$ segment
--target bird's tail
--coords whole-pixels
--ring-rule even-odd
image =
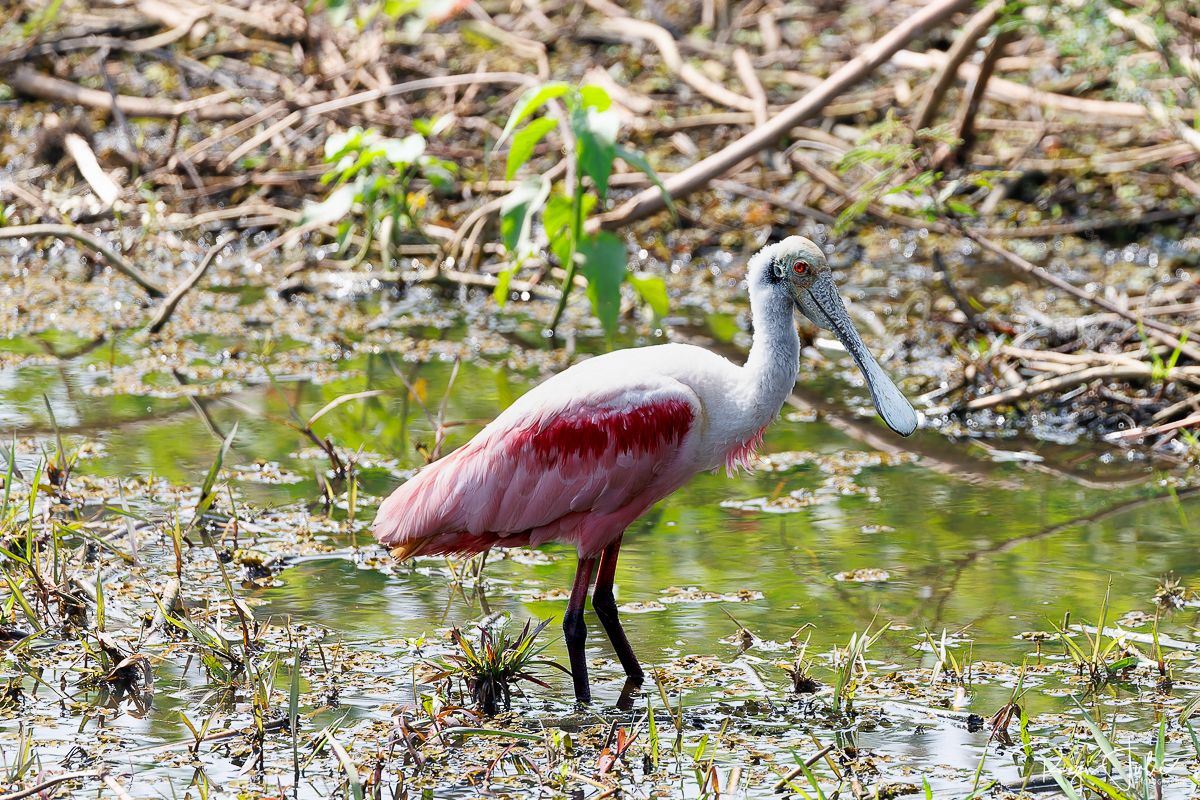
[[[471,462],[472,445],[468,444],[422,469],[394,491],[381,505],[372,526],[373,534],[381,544],[387,546],[394,557],[401,561],[421,555],[480,552],[493,546],[497,540],[496,534],[471,532],[471,524],[468,518],[471,506],[462,499],[471,495],[472,480],[463,474],[464,467]],[[521,537],[515,537],[512,542],[517,543]]]
[[[402,560],[427,553],[445,531],[448,513],[453,507],[450,482],[445,480],[443,475],[454,458],[453,454],[425,467],[396,489],[381,505],[372,526],[372,532],[380,544],[388,547],[395,558]]]
[[[412,540],[391,547],[389,552],[398,561],[403,561],[420,554],[421,549],[427,540]]]

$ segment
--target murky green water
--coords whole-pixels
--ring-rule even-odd
[[[877,671],[933,664],[932,654],[918,650],[926,632],[953,635],[962,659],[1016,665],[1039,658],[1023,632],[1050,630],[1067,615],[1093,623],[1111,586],[1110,623],[1131,611],[1149,615],[1128,629],[1149,634],[1156,589],[1168,575],[1194,582],[1200,563],[1194,527],[1200,516],[1200,494],[1170,488],[1169,476],[1117,452],[1016,438],[979,444],[929,431],[901,441],[875,420],[845,412],[846,402],[861,406],[858,390],[806,368],[794,406],[768,431],[761,453],[811,452],[793,468],[737,475],[703,474],[634,524],[626,536],[617,577],[625,627],[642,661],[652,668],[689,653],[735,660],[733,617],[762,640],[748,651],[766,682],[782,686],[784,674],[772,664],[789,656],[771,647],[800,632],[816,654],[842,644],[855,632],[890,621],[895,629],[870,654]],[[356,516],[349,520],[343,494],[321,539],[332,551],[295,559],[266,587],[248,587],[259,617],[325,626],[341,641],[366,650],[503,612],[517,619],[559,617],[575,567],[573,552],[548,546],[542,558],[489,557],[482,591],[451,585],[438,560],[384,568],[367,530],[376,503],[435,440],[433,425],[404,384],[413,385],[433,414],[442,402],[453,367],[446,361],[410,364],[403,353],[345,354],[321,383],[283,374],[231,396],[197,400],[109,392],[121,367],[143,346],[125,338],[64,362],[0,371],[0,424],[19,435],[50,432],[43,392],[67,438],[100,446],[102,455],[80,461],[81,472],[113,476],[153,474],[174,483],[197,484],[219,444],[213,433],[241,426],[226,466],[274,463],[295,476],[291,483],[241,482],[247,514],[319,497],[312,446],[283,424],[290,403],[304,418],[341,394],[379,388],[384,394],[341,406],[325,416],[316,428],[345,451],[393,456],[395,463],[363,468]],[[446,449],[455,448],[533,383],[482,357],[462,364],[445,404]],[[896,729],[862,732],[858,745],[968,771],[975,769],[988,738],[955,725],[906,727],[901,706]],[[347,688],[341,702],[367,717],[382,703],[411,701],[407,668],[380,672],[372,686]],[[145,721],[124,723],[148,744],[179,738],[178,714],[188,694],[162,694]],[[621,686],[619,670],[595,621],[588,651],[598,661],[593,676],[598,700],[612,704]],[[1014,679],[980,681],[954,708],[988,717],[1007,701]],[[1197,610],[1193,607],[1165,614],[1160,632],[1194,645]],[[845,453],[880,449],[915,453],[896,464],[847,469]],[[1105,690],[1135,725],[1153,724],[1153,705],[1128,703],[1138,689]],[[195,368],[229,358],[230,340],[193,339]],[[1029,694],[1029,714],[1067,710],[1067,691]],[[787,514],[745,503],[763,497],[769,508],[794,494],[802,500]],[[887,579],[865,582],[841,579],[860,570],[883,570]],[[549,699],[569,700],[570,680],[557,676]],[[714,688],[689,692],[688,704],[702,707]],[[692,587],[727,599],[697,603]],[[554,641],[548,655],[566,661],[560,641]],[[176,385],[166,372],[145,382]],[[1057,658],[1062,648],[1046,645],[1045,658]]]
[[[974,639],[976,659],[1017,660],[1028,646],[1013,638],[1023,631],[1048,629],[1068,611],[1090,618],[1110,581],[1114,612],[1146,608],[1162,577],[1172,574],[1188,578],[1200,571],[1200,553],[1187,522],[1200,519],[1200,496],[1171,497],[1161,475],[1137,463],[1104,465],[1112,456],[1018,440],[987,445],[1047,460],[1007,464],[971,442],[950,443],[937,433],[921,433],[910,443],[893,436],[871,419],[859,423],[890,445],[926,454],[912,465],[866,467],[852,481],[864,494],[841,495],[826,487],[819,465],[807,464],[779,473],[703,474],[633,525],[622,552],[618,580],[621,603],[659,601],[668,587],[694,586],[713,593],[762,592],[763,599],[730,606],[738,620],[764,638],[785,640],[798,629],[811,625],[815,642],[837,643],[873,621],[890,620],[920,630],[962,632]],[[87,390],[105,381],[101,357],[53,367],[27,368],[5,377],[3,394],[7,425],[18,432],[50,426],[40,393],[46,392],[61,427],[103,445],[104,457],[84,462],[83,469],[103,474],[151,473],[178,483],[195,482],[211,461],[216,441],[187,401],[93,396]],[[280,574],[282,586],[265,592],[271,610],[317,621],[357,637],[416,635],[438,624],[461,624],[480,614],[409,568],[388,576],[355,567],[349,554],[326,560],[311,559]],[[372,388],[386,394],[334,410],[318,428],[344,448],[393,455],[407,468],[423,463],[414,446],[433,444],[431,425],[391,367],[395,364],[420,384],[435,412],[451,370],[450,364],[408,365],[397,354],[354,357],[339,365],[349,376],[321,385],[299,381],[278,384],[304,415],[342,394]],[[253,501],[265,507],[316,496],[312,461],[294,457],[306,443],[283,426],[212,400],[203,400],[219,429],[241,425],[230,462],[275,461],[304,477],[299,483],[246,486]],[[626,623],[644,658],[653,663],[662,651],[700,651],[735,630],[718,603],[680,604],[629,617]],[[447,449],[453,449],[533,383],[503,370],[464,363],[446,406]],[[787,421],[787,408],[765,439],[762,454],[807,450],[827,455],[870,448],[818,421]],[[529,593],[567,587],[575,570],[572,551],[550,547],[551,563],[531,566],[494,558],[487,572],[493,583]],[[786,495],[802,489],[816,490],[819,502],[791,514],[722,507],[723,502]],[[561,612],[561,602],[521,602],[505,590],[489,598],[492,609],[543,617]],[[288,416],[278,392],[239,394],[239,402],[279,417]],[[363,476],[364,493],[383,494],[401,479],[374,468]],[[864,568],[887,570],[887,581],[863,584],[837,581],[834,575]],[[354,528],[365,545],[371,505],[365,500]],[[805,393],[848,393],[819,376]],[[1170,621],[1182,629],[1195,618],[1185,613]]]

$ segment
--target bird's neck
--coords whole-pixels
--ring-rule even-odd
[[[751,292],[751,308],[753,327],[753,342],[744,370],[745,387],[757,421],[764,425],[774,419],[794,387],[799,367],[799,339],[793,315],[793,304],[790,298],[770,287],[755,287]]]

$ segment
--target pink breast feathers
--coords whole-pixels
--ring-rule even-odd
[[[766,428],[765,424],[753,436],[739,444],[729,451],[726,457],[725,467],[727,474],[732,475],[744,469],[749,469],[756,456],[757,450],[761,446]]]

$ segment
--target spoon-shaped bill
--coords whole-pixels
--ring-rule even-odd
[[[826,273],[816,279],[812,286],[803,291],[797,302],[799,309],[815,324],[834,333],[856,362],[865,378],[878,413],[891,429],[902,436],[911,435],[918,425],[917,415],[909,402],[883,370],[861,340],[840,298],[830,275]]]

